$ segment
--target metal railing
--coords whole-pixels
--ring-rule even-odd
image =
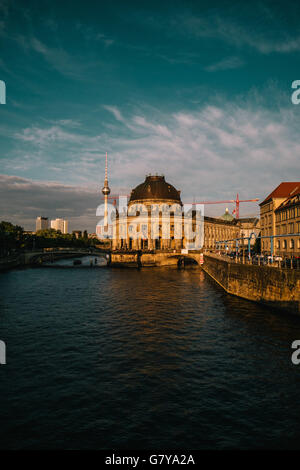
[[[269,265],[275,267],[295,269],[300,269],[300,252],[299,254],[295,251],[286,253],[285,255],[277,256],[274,253],[274,239],[281,238],[299,237],[300,233],[280,235],[271,235],[265,236],[257,235],[253,232],[247,237],[242,237],[224,240],[215,241],[216,249],[220,254],[225,245],[225,255],[228,260],[228,255],[234,257],[234,261],[244,264]],[[260,239],[270,239],[270,254],[251,254],[251,241],[253,237],[257,240]],[[228,254],[229,246],[229,242],[231,246],[235,244],[235,250]],[[244,240],[247,240],[247,252],[245,255],[245,249]],[[243,253],[239,253],[241,249]],[[298,256],[294,256],[296,252]],[[241,240],[244,243],[241,245]]]

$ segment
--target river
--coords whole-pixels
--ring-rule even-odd
[[[273,312],[265,307],[227,295],[199,269],[181,270],[167,268],[121,269],[51,269],[44,267],[14,270],[0,274],[0,337],[7,345],[7,365],[0,365],[0,406],[1,426],[0,449],[158,449],[299,448],[300,391],[300,367],[291,363],[291,343],[300,337],[300,319]]]

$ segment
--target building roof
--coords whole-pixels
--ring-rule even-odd
[[[204,216],[204,222],[208,222],[216,224],[223,224],[228,226],[236,226],[238,221],[236,220],[238,219],[233,218],[233,220],[225,220],[221,218],[216,218],[208,216]]]
[[[298,188],[295,192],[294,190],[291,195],[280,204],[280,206],[274,211],[276,212],[289,207],[300,204],[300,187],[299,185],[299,190]]]
[[[250,217],[246,218],[242,218],[238,219],[240,221],[238,222],[245,223],[250,223],[257,224],[257,223],[259,220],[259,218],[255,217]]]
[[[270,200],[274,198],[287,198],[298,189],[300,189],[300,182],[281,182],[275,189],[259,204],[260,206],[264,204]]]
[[[232,214],[230,214],[228,208],[226,208],[225,213],[219,218],[221,219],[229,221],[232,221],[234,218]]]
[[[181,203],[180,195],[180,191],[178,191],[170,184],[166,182],[164,176],[146,176],[145,181],[132,190],[130,197],[129,202],[140,200],[154,199],[161,200],[173,200]]]

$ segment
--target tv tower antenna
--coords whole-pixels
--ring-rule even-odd
[[[110,193],[110,189],[108,183],[108,162],[107,151],[106,153],[105,172],[105,174],[104,185],[102,189],[102,193],[104,196],[104,206],[105,204],[104,213],[104,224],[105,230],[107,230],[108,224],[108,197]]]

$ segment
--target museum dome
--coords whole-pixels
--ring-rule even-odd
[[[132,190],[130,196],[129,203],[136,201],[145,200],[173,200],[181,204],[180,191],[176,190],[172,185],[165,181],[165,176],[150,176],[146,176],[145,181]]]
[[[220,218],[226,221],[230,221],[234,220],[234,216],[233,218],[232,214],[230,214],[228,208],[226,208],[225,212]]]

